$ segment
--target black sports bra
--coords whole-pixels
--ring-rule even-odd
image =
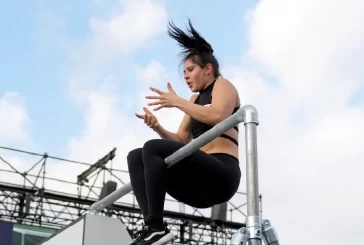
[[[211,104],[212,98],[212,91],[216,80],[206,88],[200,91],[200,92],[194,103],[197,104],[205,106],[209,106]],[[212,128],[213,126],[203,123],[191,117],[190,126],[193,139],[194,139],[198,137],[204,133]],[[236,140],[230,136],[225,134],[224,134],[220,136],[219,136],[230,140],[236,144],[237,146],[238,144],[237,140]],[[236,107],[235,107],[232,113],[233,114],[241,107],[240,106]],[[237,131],[238,131],[238,127],[236,126],[233,128]]]

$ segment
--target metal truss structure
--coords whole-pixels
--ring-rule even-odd
[[[41,157],[28,171],[22,172],[5,159],[0,152],[0,176],[13,175],[21,176],[23,183],[15,183],[11,181],[4,181],[0,177],[0,220],[29,225],[58,229],[62,228],[86,213],[94,202],[98,200],[101,187],[95,185],[99,181],[99,176],[103,176],[102,184],[107,181],[105,173],[109,174],[120,183],[125,183],[116,173],[127,173],[126,171],[118,170],[106,165],[112,161],[116,148],[94,164],[72,161],[43,154],[32,153],[4,147],[0,147],[1,150]],[[176,243],[187,244],[209,244],[213,245],[228,244],[232,234],[246,224],[232,220],[240,215],[239,221],[245,217],[246,200],[239,205],[230,201],[224,213],[230,213],[230,220],[226,218],[206,217],[199,209],[192,209],[191,213],[165,210],[165,220],[168,224],[170,229],[177,235]],[[103,211],[102,215],[118,218],[123,222],[131,235],[139,228],[143,221],[139,208],[135,202],[118,202]],[[60,161],[65,161],[72,164],[84,165],[88,167],[84,172],[77,176],[77,182],[72,182],[51,178],[46,175],[49,159]],[[49,180],[73,185],[78,194],[64,193],[57,190],[48,189],[45,183]],[[236,193],[242,197],[246,197],[244,193]],[[165,200],[171,202],[177,202],[174,200]],[[92,181],[93,185],[86,185]]]

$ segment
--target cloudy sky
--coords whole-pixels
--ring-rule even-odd
[[[263,216],[272,220],[283,244],[356,244],[364,239],[363,211],[364,131],[364,27],[364,2],[360,0],[290,1],[286,0],[238,1],[184,1],[180,3],[162,0],[112,0],[52,1],[36,0],[32,1],[6,1],[0,10],[0,26],[3,31],[0,40],[0,145],[42,153],[79,161],[93,163],[110,151],[113,147],[117,147],[117,156],[112,163],[114,167],[127,171],[125,159],[128,151],[140,146],[148,139],[158,137],[133,115],[136,111],[141,113],[150,84],[164,90],[169,80],[180,97],[188,98],[190,94],[179,68],[178,45],[166,35],[166,23],[172,19],[178,26],[185,27],[189,16],[194,25],[212,45],[222,67],[223,76],[233,82],[239,91],[242,104],[252,104],[258,109],[260,120],[258,131],[260,192],[263,196]],[[76,166],[60,162],[49,162],[47,173],[53,177],[74,180],[86,166]],[[39,159],[1,150],[0,155],[23,172]],[[171,130],[176,130],[183,115],[175,109],[165,109],[156,114],[162,125]],[[245,174],[244,144],[242,142],[240,155],[242,169]],[[2,181],[17,181],[15,177],[0,172]],[[240,191],[245,192],[245,180],[243,176]],[[4,163],[0,162],[0,169],[7,169]],[[240,134],[240,141],[244,142],[244,133]],[[128,175],[120,177],[128,182]],[[57,190],[58,185],[48,184]]]

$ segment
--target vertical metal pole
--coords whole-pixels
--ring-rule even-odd
[[[258,165],[257,142],[257,135],[258,115],[256,109],[252,106],[246,106],[245,111],[245,133],[246,155],[246,173],[247,195],[247,217],[246,226],[248,229],[249,234],[248,245],[261,245],[262,241],[261,232],[262,234],[261,225],[261,220],[259,206],[259,196],[258,173]]]
[[[184,221],[180,226],[180,243],[183,244],[185,243],[185,239],[184,237],[186,224]]]

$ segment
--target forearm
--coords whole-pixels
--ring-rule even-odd
[[[178,134],[174,133],[171,132],[165,129],[164,129],[160,124],[158,128],[154,130],[162,139],[172,140],[173,141],[182,142],[182,140],[179,136]]]
[[[178,102],[178,103],[176,107],[182,111],[189,115],[193,118],[203,123],[210,125],[214,125],[222,121],[221,112],[219,109],[213,107],[203,106],[199,105],[181,98]]]

